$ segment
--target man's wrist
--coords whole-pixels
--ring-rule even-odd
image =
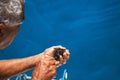
[[[39,63],[41,59],[41,55],[42,55],[40,52],[39,54],[32,56],[28,57],[28,61],[31,63],[32,67],[34,67]]]

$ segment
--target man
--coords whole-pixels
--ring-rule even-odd
[[[39,54],[32,56],[24,58],[19,59],[1,60],[0,61],[0,80],[6,80],[6,79],[11,77],[17,74],[32,68],[35,67],[35,68],[32,75],[32,80],[50,80],[56,75],[56,71],[57,67],[58,67],[63,64],[67,62],[68,59],[70,54],[68,50],[65,48],[61,46],[54,46],[52,47],[47,49],[43,52],[40,54]],[[12,42],[18,31],[20,26],[21,22],[22,21],[24,16],[23,15],[24,5],[23,0],[0,0],[0,49],[4,49],[6,47]],[[55,59],[54,53],[56,49],[64,50],[63,55],[59,55],[58,60]]]

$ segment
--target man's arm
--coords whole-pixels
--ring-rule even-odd
[[[69,51],[64,48],[64,47],[59,46],[55,46],[50,48],[49,48],[45,50],[42,54],[40,54],[33,56],[25,58],[18,59],[4,60],[0,60],[0,80],[4,80],[13,76],[19,73],[27,70],[33,68],[31,67],[35,67],[35,70],[33,71],[32,80],[49,80],[53,78],[55,76],[56,72],[56,68],[62,64],[66,62],[67,62],[68,59],[70,54]],[[54,50],[56,48],[58,48],[65,49],[65,51],[63,55],[62,56],[58,56],[60,57],[59,61],[56,61],[53,56]]]
[[[18,59],[4,60],[0,60],[0,80],[3,80],[13,76],[21,72],[25,71],[34,67],[35,67],[35,66],[40,60],[40,55],[42,54],[39,54],[37,55],[25,58]]]

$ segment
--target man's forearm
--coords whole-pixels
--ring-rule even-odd
[[[40,58],[40,54],[37,55],[25,58],[18,59],[4,60],[0,60],[0,80],[3,80],[10,77],[15,75],[19,73],[27,70],[33,68],[36,64],[37,63],[39,62]]]

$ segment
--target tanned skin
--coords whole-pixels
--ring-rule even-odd
[[[11,77],[19,73],[27,70],[32,68],[36,66],[36,65],[41,59],[41,54],[39,54],[37,55],[25,58],[18,59],[4,60],[0,60],[0,80],[3,80]]]
[[[28,70],[32,68],[34,68],[34,70],[32,74],[32,79],[30,80],[51,80],[56,74],[57,67],[58,67],[63,64],[66,63],[70,55],[69,51],[65,48],[61,46],[54,46],[52,47],[51,47],[47,49],[41,53],[40,53],[36,55],[24,58],[20,58],[7,60],[0,60],[0,80],[5,80],[14,76],[20,73]],[[20,26],[20,24],[16,25],[11,27],[2,22],[0,22],[0,49],[4,49],[5,48],[13,41],[19,30]],[[63,49],[65,50],[63,56],[59,55],[60,59],[58,61],[54,59],[53,54],[54,56],[54,50],[58,48],[59,49]],[[23,7],[24,5],[23,0],[19,0],[21,1],[22,9],[23,11],[24,7]],[[20,18],[21,22],[23,19],[23,13],[22,11]],[[9,52],[8,54],[10,54]]]
[[[48,49],[47,49],[43,52],[45,53],[41,55],[41,60],[40,61],[36,66],[33,72],[32,76],[32,80],[50,80],[54,78],[56,74],[57,67],[61,66],[61,65],[66,63],[69,58],[70,54],[68,50],[61,46],[56,46],[52,47]],[[53,51],[54,53],[55,48],[65,49],[65,53],[64,51],[63,56],[60,55],[59,57],[61,58],[57,61],[55,60],[53,56]]]
[[[54,49],[57,48],[65,49],[64,47],[60,46],[55,46],[50,48],[49,48],[44,51],[43,53],[33,56],[25,58],[18,59],[4,60],[0,60],[0,80],[6,80],[6,79],[16,75],[19,73],[23,72],[32,68],[35,67],[35,68],[32,75],[32,79],[30,80],[49,80],[53,79],[53,78],[56,74],[57,67],[58,67],[63,64],[66,63],[68,59],[70,54],[68,50],[66,49],[63,56],[64,57],[60,56],[60,60],[58,61],[55,60],[53,56]]]

